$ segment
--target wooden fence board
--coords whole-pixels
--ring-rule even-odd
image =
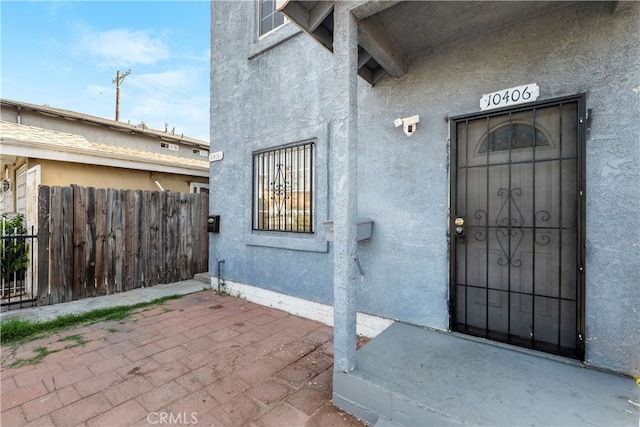
[[[125,244],[124,233],[125,226],[124,217],[125,206],[124,199],[124,191],[115,191],[115,199],[114,230],[114,241],[115,245],[114,262],[115,281],[116,287],[116,292],[122,292],[124,289],[124,259]]]
[[[62,259],[62,227],[63,223],[62,218],[62,207],[63,199],[61,193],[62,188],[54,185],[51,189],[50,241],[57,243],[51,246],[50,260],[52,267],[50,270],[50,280],[53,285],[51,289],[50,300],[52,304],[63,302],[64,286],[61,270],[58,266],[69,261]]]
[[[209,234],[207,230],[209,211],[209,193],[200,193],[202,199],[200,223],[200,228],[199,235],[202,236],[201,245],[201,249],[199,253],[200,265],[197,272],[207,272],[209,265]]]
[[[196,229],[197,231],[198,208],[197,204],[199,199],[197,194],[193,193],[194,194],[188,194],[189,217],[190,221],[189,228],[189,234],[191,238],[189,240],[189,250],[187,256],[188,274],[191,272],[196,270],[197,263],[195,258],[198,247],[197,236]]]
[[[92,297],[96,295],[96,212],[95,187],[87,187],[85,195],[85,206],[86,210],[85,227],[85,283],[86,297]]]
[[[180,225],[179,229],[183,232],[179,233],[180,243],[179,266],[180,272],[180,280],[184,280],[188,279],[187,275],[188,267],[187,259],[189,251],[190,241],[190,213],[188,207],[187,195],[181,193],[179,197],[180,208],[179,219]]]
[[[71,231],[73,238],[73,266],[71,296],[73,300],[81,299],[86,297],[85,278],[86,266],[85,245],[86,201],[86,189],[73,184],[72,188],[73,198],[73,227]]]
[[[40,186],[38,193],[38,266],[38,294],[37,305],[48,305],[50,301],[49,276],[49,240],[50,224],[49,220],[50,212],[50,187],[46,186]]]
[[[194,194],[187,194],[187,206],[189,222],[188,227],[189,227],[188,232],[189,239],[187,243],[187,255],[185,261],[186,262],[187,274],[190,272],[195,270],[194,252],[197,246],[196,236],[194,232],[195,222],[197,218],[197,194],[193,193]]]
[[[158,239],[159,203],[159,199],[158,192],[150,192],[149,197],[149,205],[148,222],[146,225],[149,229],[149,249],[148,256],[149,286],[157,285],[159,280],[158,261],[159,244]]]
[[[61,193],[63,198],[62,205],[63,212],[62,213],[63,224],[62,229],[62,261],[61,269],[64,286],[64,297],[63,301],[67,302],[73,300],[73,285],[74,281],[73,260],[74,259],[73,238],[74,219],[73,214],[73,187],[62,187]]]
[[[178,214],[176,210],[176,201],[174,197],[169,197],[167,200],[167,213],[165,226],[167,238],[166,239],[167,244],[166,255],[166,267],[167,281],[172,282],[177,280],[176,267],[177,264],[176,259],[178,246],[178,242],[176,238],[177,234],[177,218]]]
[[[142,191],[141,195],[142,199],[140,214],[140,219],[141,221],[139,229],[140,241],[140,251],[141,273],[141,286],[145,287],[150,286],[149,273],[149,264],[148,264],[150,248],[149,247],[149,240],[150,238],[148,225],[149,211],[150,191]]]
[[[143,263],[141,258],[142,256],[141,228],[143,219],[142,215],[143,195],[141,190],[135,190],[134,194],[133,221],[134,221],[133,228],[131,232],[132,238],[133,261],[134,265],[133,272],[134,278],[133,285],[135,289],[143,286]]]
[[[134,288],[134,262],[133,243],[134,239],[133,234],[133,230],[135,230],[135,205],[134,190],[127,190],[124,194],[124,201],[125,205],[124,218],[125,225],[124,236],[124,270],[124,280],[123,289],[126,291],[130,290]]]
[[[95,203],[96,217],[95,222],[96,226],[95,237],[96,256],[95,275],[96,279],[95,281],[96,295],[104,295],[107,293],[106,274],[106,265],[105,261],[107,234],[106,213],[107,194],[105,189],[96,189],[96,198]]]
[[[105,265],[106,289],[107,294],[111,294],[115,292],[115,229],[114,231],[115,215],[115,189],[107,189],[106,220],[105,222],[106,226]]]
[[[167,218],[167,206],[168,192],[159,192],[159,211],[158,234],[158,259],[159,281],[161,283],[169,283],[166,265],[167,255],[167,230],[166,226]]]

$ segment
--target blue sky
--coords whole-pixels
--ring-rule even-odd
[[[143,121],[149,128],[164,130],[165,126],[187,136],[209,141],[209,84],[210,2],[205,0],[185,1],[10,1],[2,0],[0,4],[1,30],[0,97],[9,99],[70,110],[109,119],[115,119],[115,79],[117,71],[132,71],[121,83],[120,121],[138,124]]]

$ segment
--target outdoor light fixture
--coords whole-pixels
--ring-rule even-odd
[[[4,179],[0,181],[0,192],[4,193],[5,192],[9,191],[10,187],[10,183],[8,180]]]
[[[397,118],[394,122],[395,127],[403,126],[404,133],[408,136],[411,136],[416,131],[417,125],[419,121],[419,115],[414,115],[414,116],[403,118]]]

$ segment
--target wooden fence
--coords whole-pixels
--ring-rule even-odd
[[[37,304],[43,305],[114,293],[144,287],[190,279],[197,273],[208,271],[208,236],[207,231],[208,193],[193,194],[166,192],[86,188],[77,186],[65,187],[40,186],[38,198],[38,243]]]

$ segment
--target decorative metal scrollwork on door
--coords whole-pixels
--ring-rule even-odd
[[[501,198],[506,197],[502,205],[496,218],[496,237],[504,256],[498,258],[498,264],[502,266],[510,265],[514,267],[519,267],[523,264],[521,259],[513,259],[524,237],[524,232],[522,228],[524,225],[524,218],[514,196],[522,196],[522,189],[517,187],[510,190],[504,188],[500,188],[497,193]]]
[[[496,262],[501,266],[507,266],[520,267],[523,261],[515,256],[523,240],[525,232],[525,219],[516,198],[520,198],[524,192],[518,186],[511,189],[501,188],[497,191],[497,195],[502,199],[504,199],[495,220],[496,227],[495,232],[496,238],[501,250],[502,254]],[[550,236],[546,233],[541,232],[533,227],[534,231],[534,240],[536,244],[544,246],[549,244],[551,240]],[[551,217],[550,213],[545,210],[540,210],[535,213],[534,218],[536,224],[540,222],[548,222]],[[480,221],[484,220],[487,225],[487,212],[484,210],[476,210],[474,217]],[[475,239],[479,241],[484,241],[487,237],[486,233],[486,229],[477,231],[474,234]]]

